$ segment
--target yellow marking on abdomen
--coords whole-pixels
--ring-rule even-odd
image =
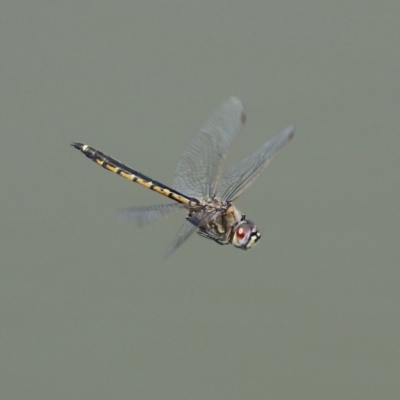
[[[99,165],[111,172],[118,174],[120,170],[120,168],[108,163],[103,160],[99,159],[93,159],[93,161],[94,161]]]
[[[131,181],[134,181],[135,177],[135,175],[129,173],[125,173],[127,172],[121,170],[119,173],[119,175]]]
[[[119,168],[114,166],[110,164],[107,164],[103,165],[105,168],[111,172],[116,173],[118,173],[119,169]]]
[[[172,199],[181,203],[188,204],[190,200],[177,194],[166,188],[163,188],[153,183],[153,181],[147,181],[135,176],[134,175],[133,180],[133,181],[138,183],[139,184],[156,192]],[[119,174],[122,175],[122,173]]]

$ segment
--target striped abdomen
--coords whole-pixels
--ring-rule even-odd
[[[180,193],[134,170],[128,166],[101,152],[85,144],[77,142],[72,142],[71,145],[82,152],[84,154],[90,159],[107,170],[117,174],[124,178],[137,183],[156,192],[172,199],[180,203],[189,204],[191,199]]]

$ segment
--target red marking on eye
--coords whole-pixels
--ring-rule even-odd
[[[240,227],[237,231],[236,234],[239,239],[243,239],[245,236],[245,231],[244,229]]]

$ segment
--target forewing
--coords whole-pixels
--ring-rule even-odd
[[[127,208],[122,210],[118,211],[118,215],[120,219],[125,220],[133,220],[137,225],[141,227],[148,224],[156,221],[163,218],[174,214],[181,210],[185,209],[185,205],[178,203],[173,203],[171,204],[162,204],[150,206],[143,206]]]
[[[209,197],[215,194],[222,176],[221,171],[222,164],[225,159],[234,140],[238,135],[245,120],[244,108],[241,102],[238,98],[232,97],[217,108],[212,115],[205,123],[200,130],[189,143],[183,153],[174,175],[173,187],[177,190],[186,195],[192,197]]]
[[[169,257],[172,253],[180,247],[198,228],[186,220],[183,225],[182,225],[175,238],[171,243],[167,249],[165,253],[165,258]]]
[[[232,201],[241,195],[254,181],[257,177],[268,164],[274,156],[287,142],[291,140],[294,134],[294,126],[289,126],[284,130],[267,142],[259,149],[255,152],[229,168],[221,180],[221,184],[218,191],[218,195],[222,198],[223,201]]]

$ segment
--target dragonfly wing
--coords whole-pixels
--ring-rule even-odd
[[[178,203],[173,203],[171,204],[162,204],[150,206],[143,206],[127,208],[119,211],[118,214],[119,218],[123,220],[133,220],[137,225],[141,227],[148,224],[156,221],[176,213],[181,210],[185,209],[185,205]]]
[[[172,253],[180,247],[198,228],[186,220],[178,232],[177,236],[175,238],[172,242],[167,249],[165,253],[165,258],[169,257]]]
[[[294,134],[294,126],[289,126],[284,130],[267,142],[259,149],[255,152],[229,168],[228,169],[222,179],[218,192],[223,201],[232,201],[241,195],[254,181],[257,177],[268,164],[274,156],[285,144],[291,140]]]
[[[188,196],[193,197],[210,197],[215,194],[221,178],[221,168],[233,142],[245,121],[244,107],[238,98],[232,97],[217,108],[212,115],[205,123],[200,130],[189,143],[183,153],[174,175],[173,187]]]

